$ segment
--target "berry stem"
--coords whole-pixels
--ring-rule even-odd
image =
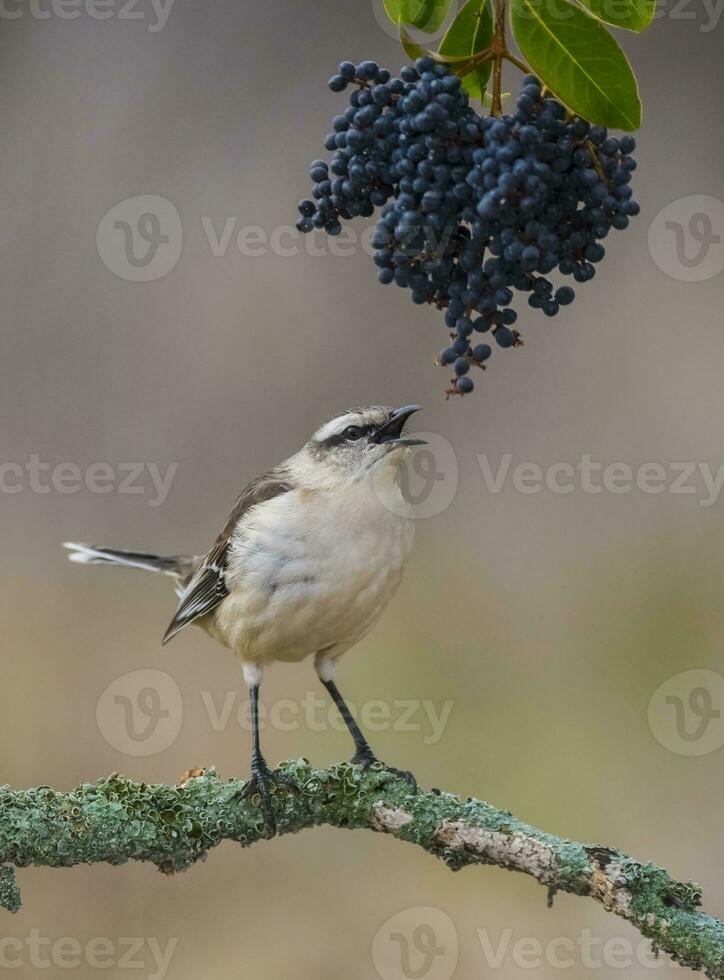
[[[594,168],[600,180],[606,182],[606,176],[603,170],[595,144],[590,140],[585,140],[584,145],[591,155]]]
[[[493,83],[492,87],[491,114],[498,117],[502,116],[502,62],[505,60],[512,64],[525,74],[531,74],[530,68],[508,49],[506,37],[506,0],[495,0],[494,22],[494,35],[491,45],[474,56],[464,69],[457,73],[462,76],[468,74],[481,64],[492,60],[492,75]]]
[[[532,74],[531,70],[527,64],[512,54],[509,49],[506,48],[502,53],[502,57],[512,64],[525,74]]]
[[[491,46],[493,54],[493,86],[491,114],[497,117],[502,116],[502,100],[501,96],[502,74],[502,61],[507,48],[505,34],[505,0],[495,0],[495,22],[493,43]]]

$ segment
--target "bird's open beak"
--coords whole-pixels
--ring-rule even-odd
[[[402,436],[403,429],[406,422],[411,415],[420,410],[420,406],[414,405],[408,405],[395,410],[390,419],[379,428],[371,437],[371,441],[380,444],[394,444],[398,446],[410,446],[426,444],[425,440],[414,438],[407,438]]]

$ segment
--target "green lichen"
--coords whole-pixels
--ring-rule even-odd
[[[15,874],[13,869],[9,867],[2,867],[0,870],[0,906],[7,909],[12,912],[18,912],[21,906],[21,899],[20,892],[15,879]]]

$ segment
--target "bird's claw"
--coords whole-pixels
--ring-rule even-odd
[[[418,785],[415,777],[411,771],[400,769],[395,767],[385,766],[386,771],[407,782],[411,789],[412,793],[416,793],[418,789]]]
[[[264,760],[260,762],[253,762],[251,777],[239,794],[239,798],[252,801],[255,796],[259,796],[259,802],[268,834],[271,839],[276,833],[276,822],[273,811],[272,798],[277,786],[281,786],[287,789],[297,789],[292,777],[284,773],[271,770]]]
[[[395,777],[400,778],[407,782],[412,792],[416,794],[418,787],[416,779],[410,771],[400,769],[395,767],[389,766],[380,760],[371,752],[358,752],[351,760],[353,764],[360,765],[363,769],[367,769],[376,764],[382,767],[384,771]]]

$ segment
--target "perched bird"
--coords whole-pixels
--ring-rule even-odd
[[[403,435],[405,423],[420,406],[411,405],[396,409],[376,406],[348,410],[321,426],[299,452],[249,484],[238,497],[221,532],[205,557],[163,556],[66,542],[71,562],[129,566],[167,574],[176,580],[180,601],[163,639],[165,644],[187,626],[195,623],[233,652],[240,661],[250,693],[253,740],[249,793],[258,792],[270,834],[275,828],[269,784],[281,778],[270,770],[259,746],[258,703],[264,665],[278,661],[297,662],[313,655],[316,672],[339,710],[355,743],[354,761],[367,767],[377,760],[334,683],[336,661],[371,629],[396,591],[414,537],[411,511],[401,492],[397,471],[410,449],[424,441]]]

